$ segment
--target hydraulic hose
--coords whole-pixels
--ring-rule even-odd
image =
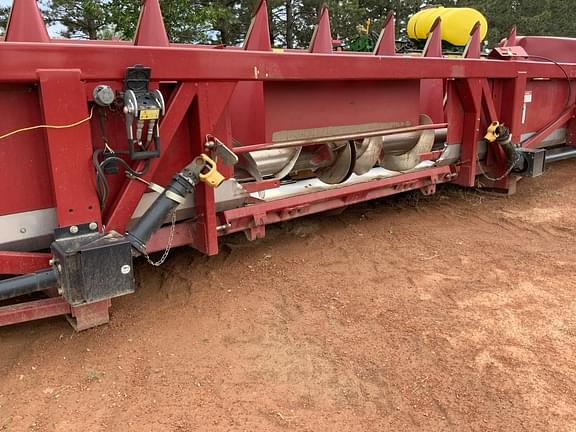
[[[0,301],[17,297],[45,290],[56,287],[58,283],[57,275],[53,269],[48,269],[38,272],[24,275],[0,281]]]
[[[191,193],[198,182],[201,181],[214,188],[218,187],[224,180],[224,176],[218,172],[214,161],[204,154],[196,158],[179,173],[175,176],[170,184],[152,204],[136,224],[126,235],[134,248],[144,255],[146,255],[146,244],[153,234],[160,228],[171,211],[175,210],[177,206],[183,203],[187,195]]]
[[[496,141],[501,147],[504,151],[506,155],[507,160],[509,169],[520,172],[524,170],[525,163],[525,159],[519,152],[517,147],[512,144],[512,137],[509,129],[504,126],[500,126],[499,131],[499,135]]]
[[[178,174],[174,178],[171,183],[153,203],[135,225],[126,235],[133,247],[143,254],[146,254],[146,244],[154,232],[160,228],[169,214],[176,208],[193,189],[193,184],[190,183],[190,179],[186,178],[182,174]]]

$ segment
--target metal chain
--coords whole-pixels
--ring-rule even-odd
[[[151,259],[146,251],[144,251],[144,255],[149,264],[153,266],[158,267],[162,265],[167,259],[171,249],[175,233],[176,219],[176,209],[173,209],[171,215],[171,226],[168,240],[166,248],[162,256],[159,260],[155,262],[151,260]]]
[[[496,182],[501,180],[508,176],[513,170],[518,162],[519,162],[520,158],[518,155],[515,160],[507,170],[500,176],[496,178],[493,178],[486,174],[481,164],[480,165],[480,172],[484,177],[490,181]]]

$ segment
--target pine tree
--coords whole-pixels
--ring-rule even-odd
[[[0,7],[0,35],[4,35],[6,27],[8,18],[9,17],[10,9],[9,7]]]
[[[109,15],[106,7],[105,2],[96,0],[51,0],[46,6],[46,16],[48,23],[53,24],[57,23],[64,27],[60,35],[67,38],[81,38],[98,39],[100,31],[104,30],[109,21]]]

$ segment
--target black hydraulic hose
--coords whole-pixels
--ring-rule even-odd
[[[47,269],[39,272],[24,275],[0,281],[0,301],[9,299],[45,290],[56,287],[58,283],[58,279],[56,273],[53,269]]]
[[[175,177],[171,183],[153,203],[135,225],[126,235],[133,247],[143,254],[147,254],[145,246],[152,234],[160,228],[169,214],[180,204],[179,199],[183,199],[191,192],[193,187],[187,179],[180,174]]]
[[[518,148],[512,144],[511,134],[509,129],[504,126],[500,126],[499,131],[499,136],[496,141],[502,148],[505,152],[508,164],[508,169],[513,170],[521,171],[524,169],[525,161],[518,151]]]

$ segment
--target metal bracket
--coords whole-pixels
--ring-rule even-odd
[[[431,184],[419,189],[424,196],[430,196],[436,193],[436,184]]]
[[[253,225],[249,229],[245,231],[246,237],[247,235],[248,240],[253,241],[259,239],[263,239],[265,236],[266,217],[266,213],[259,213],[253,215]]]
[[[525,49],[519,46],[513,46],[509,47],[498,47],[494,48],[490,56],[490,57],[504,59],[525,58],[529,56]]]
[[[217,138],[211,135],[206,135],[205,150],[211,150],[215,158],[220,158],[223,164],[231,166],[236,164],[238,161],[238,156],[223,143]]]

